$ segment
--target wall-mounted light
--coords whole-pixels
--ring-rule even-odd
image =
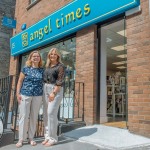
[[[26,24],[22,24],[21,28],[22,30],[22,31],[26,29]]]

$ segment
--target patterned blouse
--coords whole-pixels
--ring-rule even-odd
[[[42,96],[43,92],[43,75],[44,69],[42,68],[25,67],[24,67],[21,72],[25,75],[25,78],[24,78],[20,93],[23,95],[30,96]]]
[[[63,86],[65,73],[65,66],[61,63],[56,64],[55,66],[47,68],[46,69],[44,72],[44,81],[45,83],[54,84],[58,86]]]

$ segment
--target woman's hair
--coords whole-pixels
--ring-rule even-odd
[[[32,66],[32,62],[31,59],[33,54],[35,53],[39,54],[40,58],[40,61],[38,65],[40,67],[42,67],[42,59],[40,53],[38,51],[34,51],[30,53],[26,62],[26,66],[31,67]]]
[[[58,57],[57,61],[61,63],[61,55],[58,50],[57,48],[52,48],[49,52],[47,56],[46,67],[47,69],[49,67],[51,63],[50,58],[51,53],[54,52],[56,53]]]

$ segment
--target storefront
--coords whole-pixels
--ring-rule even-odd
[[[42,19],[37,19],[37,23],[28,19],[24,20],[30,27],[20,32],[19,25],[17,29],[20,33],[11,38],[11,53],[12,57],[10,61],[14,63],[10,67],[10,74],[15,74],[18,70],[17,66],[19,66],[17,59],[20,57],[21,63],[20,68],[23,67],[29,53],[33,50],[39,50],[42,56],[43,61],[45,64],[47,53],[52,47],[56,47],[60,50],[62,57],[62,61],[67,67],[66,79],[76,82],[84,82],[84,96],[85,100],[84,105],[84,120],[86,124],[105,123],[121,121],[126,122],[124,127],[128,127],[130,131],[141,134],[148,135],[146,132],[149,126],[148,119],[149,115],[145,117],[144,114],[139,115],[139,111],[138,109],[140,104],[136,105],[136,100],[140,101],[137,97],[141,94],[139,89],[142,84],[134,83],[133,79],[136,74],[132,73],[132,63],[134,68],[136,66],[131,59],[131,56],[138,47],[132,42],[136,39],[131,35],[133,34],[132,29],[137,23],[137,27],[140,26],[140,20],[142,13],[139,6],[145,8],[147,3],[139,0],[129,0],[123,1],[111,0],[107,3],[104,1],[83,1],[77,0],[66,4],[62,4],[63,8],[59,9],[56,5],[54,9],[51,5],[52,13],[47,8],[39,10],[42,15],[44,11],[47,17]],[[37,3],[30,8],[25,13],[29,16],[33,15],[33,14],[28,11],[35,11],[39,7],[47,6],[38,0]],[[17,12],[19,24],[24,24]],[[147,17],[143,18],[147,21],[147,27],[149,24]],[[146,102],[150,100],[145,97]],[[150,38],[147,33],[146,38]],[[12,68],[17,68],[13,72]],[[15,7],[19,7],[19,1],[17,6]],[[137,84],[135,88],[133,84]],[[139,120],[143,120],[142,124]],[[146,31],[149,31],[148,26]],[[139,35],[142,36],[142,31]],[[28,6],[24,6],[25,9]],[[140,19],[135,19],[136,17]]]

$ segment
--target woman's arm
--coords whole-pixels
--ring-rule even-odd
[[[20,92],[24,78],[25,78],[25,75],[21,72],[18,80],[16,93],[17,99],[19,104],[20,104],[21,98]]]

